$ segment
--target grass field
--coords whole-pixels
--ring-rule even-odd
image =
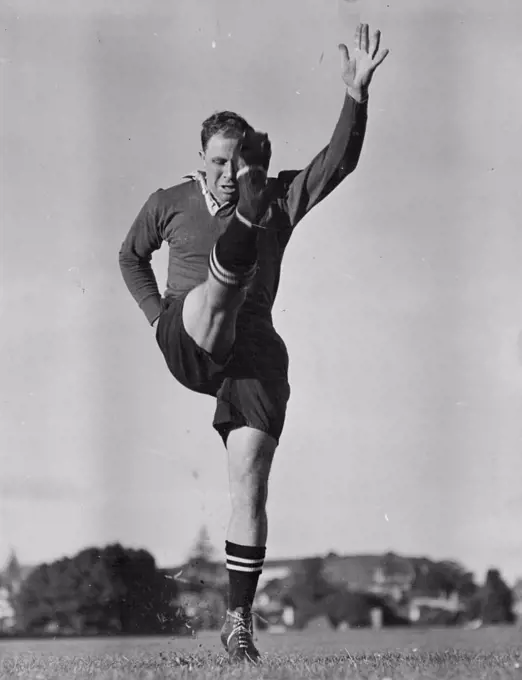
[[[113,638],[0,641],[0,678],[62,679],[71,678],[105,680],[161,680],[165,678],[191,678],[198,680],[217,678],[262,678],[280,680],[291,678],[318,678],[332,680],[351,678],[408,680],[437,678],[492,679],[522,678],[522,628],[486,628],[473,631],[452,629],[360,631],[335,632],[317,627],[300,633],[286,633],[281,635],[259,634],[257,639],[264,658],[264,664],[258,668],[235,668],[228,665],[215,634],[204,633],[194,638]]]

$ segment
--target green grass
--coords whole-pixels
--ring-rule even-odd
[[[475,631],[455,629],[359,631],[334,632],[317,627],[303,632],[280,635],[259,634],[258,642],[264,656],[264,664],[259,668],[235,668],[229,666],[219,645],[216,634],[205,633],[195,638],[113,638],[0,641],[0,679],[23,678],[50,680],[70,678],[105,680],[162,680],[168,678],[190,678],[195,680],[245,678],[263,678],[277,680],[292,678],[337,680],[351,678],[408,680],[437,678],[492,679],[522,678],[522,630],[518,628],[488,628]]]

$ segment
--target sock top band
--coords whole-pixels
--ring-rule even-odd
[[[251,560],[261,560],[265,558],[266,552],[266,547],[262,546],[245,546],[226,541],[226,556],[233,558],[241,558]]]

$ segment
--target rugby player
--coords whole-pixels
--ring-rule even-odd
[[[285,344],[273,326],[272,311],[279,284],[282,257],[297,224],[358,166],[367,123],[368,89],[374,73],[389,51],[380,48],[380,31],[370,34],[367,23],[356,28],[354,49],[349,52],[345,44],[339,45],[344,98],[338,121],[329,142],[304,169],[280,172],[276,177],[267,177],[272,149],[267,135],[256,131],[240,115],[226,110],[214,114],[202,123],[200,154],[203,168],[172,187],[153,192],[142,207],[122,245],[118,258],[125,283],[155,332],[156,340],[173,377],[188,389],[216,398],[213,424],[227,450],[231,514],[225,545],[229,584],[229,603],[221,638],[231,661],[259,662],[260,655],[253,642],[252,605],[265,556],[267,533],[266,505],[270,468],[283,428],[290,391],[288,380],[288,356]],[[164,296],[160,295],[150,256],[166,242],[169,248],[168,278]]]

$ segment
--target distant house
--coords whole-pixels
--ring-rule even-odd
[[[335,585],[354,591],[369,592],[388,596],[398,601],[410,590],[415,578],[415,571],[409,559],[392,553],[381,555],[360,555],[340,556],[332,553],[322,558],[322,574],[327,581]],[[304,559],[293,559],[266,560],[259,584],[260,591],[271,582],[276,581],[283,582],[299,569]]]
[[[299,560],[287,559],[289,560],[283,560],[265,561],[262,572],[259,578],[258,587],[258,591],[264,590],[269,584],[281,582],[290,577],[293,572],[293,569]]]
[[[396,625],[399,620],[407,621],[407,611],[401,616],[396,604],[406,600],[415,579],[415,570],[409,559],[390,553],[379,555],[359,555],[341,556],[331,553],[324,557],[271,560],[266,561],[259,584],[256,605],[269,624],[302,625],[328,608],[331,622],[343,620],[344,611],[334,612],[334,604],[342,599],[345,611],[351,608],[354,621],[357,608],[359,619],[367,619],[370,626],[370,609],[379,608],[385,625]],[[306,575],[307,567],[311,570],[312,580],[315,569],[319,571],[318,576],[327,586],[320,586],[325,595],[316,600],[307,600],[299,586],[296,594],[295,587]]]
[[[447,625],[458,622],[461,615],[465,614],[465,606],[460,600],[457,591],[448,596],[431,597],[415,596],[411,598],[408,604],[408,617],[413,624],[434,624]]]
[[[324,556],[311,556],[295,558],[266,560],[259,581],[255,605],[267,625],[298,626],[301,619],[310,619],[316,608],[319,612],[329,600],[343,598],[353,606],[356,601],[362,612],[362,603],[375,603],[374,608],[380,608],[383,615],[383,625],[399,625],[398,620],[419,624],[434,617],[444,621],[456,620],[464,608],[456,592],[427,593],[417,582],[418,574],[430,569],[432,563],[427,558],[407,557],[389,552],[382,554],[342,555],[331,553]],[[181,591],[200,591],[206,588],[217,588],[223,593],[227,590],[228,578],[224,562],[199,562],[195,560],[174,569],[165,570],[167,577],[178,579]],[[314,582],[314,572],[323,585],[311,595],[306,593],[305,582]]]
[[[333,583],[343,586],[350,590],[363,591],[388,596],[399,602],[411,588],[415,578],[415,570],[408,559],[392,553],[381,555],[359,555],[342,557],[338,556],[327,556],[324,561],[323,573],[326,579]]]

